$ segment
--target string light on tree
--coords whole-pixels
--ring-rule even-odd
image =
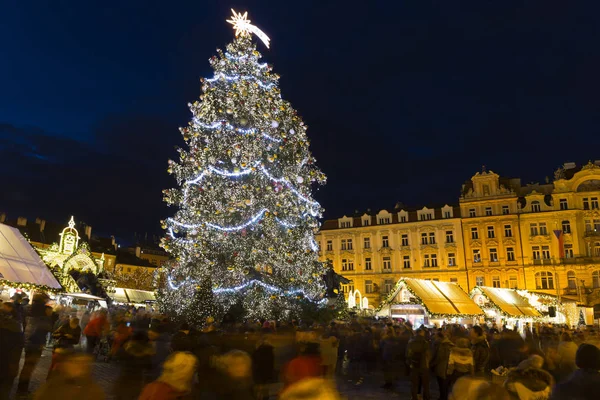
[[[167,270],[164,288],[159,291],[158,301],[162,309],[195,323],[201,306],[216,314],[225,312],[234,305],[240,305],[249,317],[271,317],[297,313],[303,303],[322,304],[324,289],[322,281],[313,277],[323,275],[325,267],[318,261],[317,248],[314,237],[323,208],[311,197],[313,185],[325,184],[325,176],[318,168],[310,152],[306,126],[289,103],[282,99],[277,78],[268,64],[258,62],[261,56],[252,40],[253,33],[268,47],[270,38],[248,21],[247,13],[234,13],[230,21],[236,32],[236,39],[209,61],[214,71],[213,78],[203,79],[200,100],[188,105],[193,115],[189,125],[180,129],[187,147],[179,150],[179,161],[169,161],[169,172],[175,176],[179,186],[164,191],[165,202],[177,208],[176,214],[162,222],[167,232],[162,244],[177,260]]]

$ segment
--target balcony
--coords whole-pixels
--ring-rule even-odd
[[[586,230],[584,233],[584,237],[599,238],[600,238],[600,230],[599,230],[593,229],[595,230]]]
[[[545,259],[536,259],[532,260],[532,264],[535,265],[550,265],[554,264],[553,259],[551,258],[547,258]]]

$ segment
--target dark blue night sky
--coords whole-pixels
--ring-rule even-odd
[[[175,156],[174,146],[182,144],[177,127],[187,124],[189,113],[187,105],[200,95],[199,77],[213,75],[207,60],[233,38],[228,9],[248,10],[250,19],[272,38],[271,50],[258,46],[281,79],[282,94],[299,112],[309,126],[312,150],[330,182],[315,194],[331,218],[358,209],[391,207],[399,200],[412,207],[457,201],[461,185],[484,165],[502,175],[523,177],[524,182],[542,181],[566,160],[581,163],[600,158],[600,6],[597,2],[521,1],[253,1],[39,1],[4,0],[0,14],[0,161],[0,209],[14,219],[18,214],[64,221],[72,214],[92,225],[94,230],[130,238],[134,232],[160,233],[159,220],[174,213],[163,205],[161,190],[176,184],[166,172],[167,160]]]

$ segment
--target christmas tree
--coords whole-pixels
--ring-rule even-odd
[[[186,127],[180,129],[188,148],[179,150],[179,162],[169,161],[169,172],[175,176],[179,187],[165,191],[165,202],[178,208],[176,214],[162,223],[167,232],[162,245],[176,260],[167,272],[167,284],[159,292],[160,307],[191,322],[196,314],[206,315],[206,309],[217,314],[242,305],[247,317],[282,318],[299,312],[301,305],[307,302],[322,302],[324,289],[321,277],[325,269],[318,259],[318,249],[314,237],[323,208],[311,196],[312,184],[324,184],[325,176],[317,167],[309,149],[305,125],[290,104],[281,98],[277,75],[273,74],[269,65],[259,62],[260,56],[252,39],[252,32],[268,47],[270,39],[243,15],[235,14],[231,22],[236,30],[236,39],[210,60],[215,77],[201,80],[203,94],[190,107],[193,117]],[[213,296],[196,294],[211,281]]]

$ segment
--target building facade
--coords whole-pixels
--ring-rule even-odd
[[[390,292],[401,277],[406,277],[454,282],[464,287],[468,286],[461,229],[461,222],[458,208],[447,206],[439,208],[423,208],[419,210],[406,210],[399,207],[393,211],[382,210],[375,215],[365,214],[353,217],[343,217],[336,220],[326,221],[316,239],[319,245],[321,260],[332,262],[335,271],[351,280],[351,284],[341,286],[350,304],[365,308],[377,307],[383,298]]]
[[[381,300],[401,277],[457,282],[466,292],[477,286],[523,289],[540,292],[590,305],[600,304],[600,161],[578,167],[572,163],[566,163],[556,171],[552,183],[522,185],[520,179],[507,179],[484,169],[464,184],[458,205],[431,209],[409,210],[397,209],[325,221],[317,237],[322,261],[331,260],[335,270],[353,282],[343,288],[350,304],[365,308],[377,307]]]

